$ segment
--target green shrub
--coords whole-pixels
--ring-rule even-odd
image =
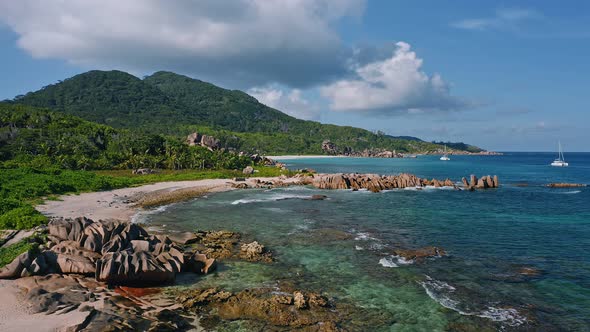
[[[36,210],[35,210],[33,206],[27,204],[17,208],[11,210],[1,215],[0,216],[0,229],[29,229],[47,222],[47,218]]]

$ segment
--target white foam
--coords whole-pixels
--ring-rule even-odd
[[[356,245],[355,246],[355,250],[360,251],[364,250],[364,248],[360,246]]]
[[[378,263],[385,267],[399,267],[399,266],[412,264],[415,262],[412,260],[406,260],[405,258],[398,256],[394,255],[390,255],[390,256],[383,258]]]
[[[491,306],[476,316],[486,318],[499,322],[503,322],[510,326],[519,326],[527,322],[527,319],[519,314],[517,310],[513,308],[496,308]]]
[[[396,259],[399,265],[409,265],[414,263],[414,260],[403,258],[405,257],[397,256],[391,256]]]
[[[486,309],[477,311],[465,311],[459,308],[460,301],[451,298],[450,294],[454,293],[456,289],[447,283],[434,279],[427,275],[426,276],[426,280],[420,283],[425,290],[429,297],[444,307],[455,311],[463,315],[470,316],[475,316],[489,319],[493,321],[500,322],[510,326],[519,326],[527,322],[526,317],[521,316],[517,310],[513,308],[497,308],[489,305]]]
[[[370,236],[369,233],[363,232],[359,232],[355,235],[357,236],[354,238],[356,241],[361,241],[372,240],[377,241],[379,240],[375,238]]]
[[[384,257],[379,260],[379,264],[383,266],[383,267],[392,268],[398,267],[398,266],[391,257]]]
[[[148,210],[141,210],[134,214],[131,219],[131,223],[140,223],[146,221],[146,218],[151,215],[161,213],[167,210],[171,205],[164,205],[154,209]]]
[[[557,192],[554,193],[558,194],[576,194],[581,193],[581,190],[575,190],[573,191]]]
[[[304,195],[282,194],[274,194],[266,197],[260,198],[248,198],[236,200],[231,203],[232,205],[245,204],[255,203],[270,202],[283,200],[290,199],[310,199],[311,197],[312,196]]]

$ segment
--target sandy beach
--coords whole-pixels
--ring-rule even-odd
[[[275,160],[283,160],[300,159],[304,159],[302,158],[309,159],[315,159],[336,158],[348,158],[348,156],[338,155],[284,155],[280,156],[265,156],[268,158]]]
[[[43,204],[36,207],[37,210],[50,217],[55,217],[74,218],[84,216],[89,218],[98,220],[103,219],[117,219],[127,221],[132,220],[133,216],[142,210],[142,209],[134,205],[139,198],[149,194],[154,195],[162,194],[185,189],[201,189],[211,193],[233,190],[232,184],[241,183],[228,179],[204,179],[206,180],[163,182],[135,187],[118,189],[107,191],[84,193],[76,195],[66,195],[60,196],[58,200],[47,201]],[[244,183],[253,184],[258,180],[263,181],[271,181],[278,180],[278,178],[249,178]],[[284,182],[296,181],[294,179],[285,179]]]
[[[74,310],[59,314],[48,315],[44,313],[33,313],[26,305],[16,280],[0,280],[0,331],[9,332],[34,331],[61,331],[66,327],[82,323],[88,314],[78,310]]]

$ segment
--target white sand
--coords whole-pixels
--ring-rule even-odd
[[[313,159],[334,158],[348,158],[348,156],[336,155],[284,155],[280,156],[266,156],[266,157],[271,159],[280,161],[282,160],[303,159]]]
[[[76,325],[82,323],[88,314],[87,312],[82,312],[75,310],[67,313],[47,315],[43,313],[32,313],[26,306],[19,289],[16,285],[16,282],[12,280],[0,280],[0,331],[7,332],[37,331],[44,332],[62,331],[69,326]]]
[[[215,192],[228,191],[233,189],[231,185],[236,182],[229,179],[207,179],[205,180],[170,182],[163,182],[136,187],[119,189],[107,191],[87,193],[76,195],[68,195],[60,196],[58,201],[47,201],[42,205],[37,206],[36,209],[48,216],[55,217],[74,218],[84,216],[94,220],[107,219],[116,219],[130,221],[135,214],[142,210],[125,201],[135,196],[160,191],[164,192],[187,188],[202,189],[206,189],[211,192]],[[269,181],[279,180],[279,178],[248,178],[246,183],[253,184],[256,180]],[[296,181],[298,179],[287,179],[281,181],[288,182]]]

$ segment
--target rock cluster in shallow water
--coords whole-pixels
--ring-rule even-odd
[[[235,293],[212,288],[191,290],[179,296],[177,300],[186,310],[196,310],[204,316],[202,320],[208,318],[213,320],[217,317],[228,320],[245,319],[263,322],[267,323],[267,329],[276,330],[280,327],[308,331],[340,331],[339,324],[350,313],[336,307],[323,295],[316,293],[296,290],[292,292],[266,289],[250,289]]]
[[[457,188],[454,182],[449,179],[441,180],[434,179],[430,180],[420,178],[412,174],[405,173],[398,175],[391,175],[387,176],[375,174],[341,174],[319,174],[312,178],[311,184],[320,189],[351,189],[353,190],[366,189],[373,192],[378,192],[384,190],[411,188],[416,188],[418,189],[429,186],[438,187],[450,187]],[[467,188],[479,189],[494,188],[498,186],[498,180],[497,176],[491,177],[490,176],[482,177],[479,181],[473,176],[471,177],[476,179],[473,185],[468,185]]]

